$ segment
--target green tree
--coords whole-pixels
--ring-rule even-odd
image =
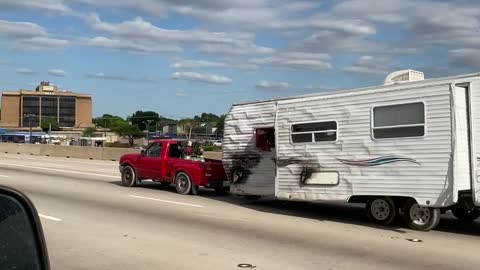
[[[46,117],[48,118],[42,118],[41,123],[41,127],[43,131],[49,131],[50,129],[53,130],[57,130],[59,129],[59,125],[55,118],[51,117]]]
[[[143,137],[146,135],[138,128],[139,127],[125,122],[125,123],[120,124],[111,128],[111,130],[120,136],[124,138],[129,140],[129,145],[132,146],[134,142],[134,139],[138,139]]]
[[[177,123],[180,127],[181,126],[186,134],[187,132],[189,140],[191,138],[192,130],[197,127],[199,126],[199,122],[191,118],[182,118],[184,119],[180,119]]]
[[[148,122],[149,131],[155,131],[157,123],[159,123],[160,119],[160,117],[158,113],[151,111],[136,111],[135,113],[128,117],[126,119],[132,123],[132,125],[136,126],[141,130],[147,130],[147,124]]]
[[[99,117],[93,119],[93,124],[94,122],[95,126],[105,128],[110,128],[110,129],[115,126],[117,126],[124,123],[127,123],[122,117],[108,114],[104,114],[103,116]]]
[[[216,124],[216,128],[220,131],[223,131],[224,129],[225,119],[226,115],[221,115],[218,120]]]
[[[85,137],[92,137],[94,136],[96,132],[96,128],[92,127],[87,127],[89,128],[86,128],[83,132],[82,136]]]

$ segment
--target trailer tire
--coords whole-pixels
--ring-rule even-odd
[[[424,231],[428,231],[433,229],[440,223],[441,213],[440,209],[423,206],[420,206],[414,199],[409,199],[405,204],[403,211],[404,215],[405,221],[408,227],[414,230]]]
[[[471,222],[475,220],[480,217],[480,209],[472,209],[458,208],[454,208],[451,210],[453,215],[459,220],[463,222]]]
[[[128,187],[135,187],[139,181],[135,171],[132,166],[127,165],[122,169],[121,178],[122,185]]]
[[[187,195],[191,193],[193,186],[193,184],[190,177],[186,173],[182,172],[180,172],[176,175],[175,182],[175,186],[177,193],[184,195]]]
[[[366,207],[367,217],[373,222],[380,225],[390,225],[395,219],[397,215],[398,211],[394,201],[391,197],[375,197],[367,200]]]

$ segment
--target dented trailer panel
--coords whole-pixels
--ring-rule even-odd
[[[231,184],[230,188],[231,193],[238,194],[269,196],[275,195],[275,152],[273,148],[271,151],[263,151],[256,146],[255,135],[255,130],[258,128],[274,127],[275,119],[275,102],[262,102],[238,106],[234,105],[231,109],[225,120],[225,125],[223,147],[223,159],[224,167]]]
[[[475,203],[480,204],[480,146],[480,109],[479,73],[459,76],[350,90],[339,91],[282,99],[233,105],[225,124],[224,158],[225,166],[231,181],[237,181],[232,176],[239,171],[247,171],[242,180],[233,184],[232,193],[247,195],[268,195],[273,192],[279,199],[312,201],[323,200],[348,201],[352,196],[361,195],[402,196],[415,198],[419,204],[434,207],[451,206],[457,202],[459,192],[472,192]],[[274,120],[275,138],[275,152],[265,152],[255,147],[255,126],[270,126]],[[419,133],[414,137],[385,138],[392,128],[408,128],[402,132]],[[395,117],[395,111],[399,111],[410,120]],[[391,127],[387,126],[389,122],[396,124]],[[268,173],[272,166],[277,169]],[[272,163],[264,163],[271,159]]]

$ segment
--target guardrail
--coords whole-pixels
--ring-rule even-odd
[[[38,144],[40,145],[32,144],[0,143],[0,153],[19,154],[42,156],[48,156],[72,158],[102,160],[108,160],[117,161],[121,155],[129,153],[140,153],[139,149],[122,148],[100,147],[74,146],[66,146],[52,145]],[[205,152],[203,157],[207,158],[221,160],[222,156],[222,152]]]

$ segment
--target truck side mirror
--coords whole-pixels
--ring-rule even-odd
[[[23,194],[13,189],[2,186],[0,186],[0,233],[2,240],[0,247],[0,269],[37,269],[46,270],[50,269],[48,256],[43,232],[37,211],[31,201]]]
[[[145,150],[143,149],[140,151],[140,155],[143,156],[145,155]]]

